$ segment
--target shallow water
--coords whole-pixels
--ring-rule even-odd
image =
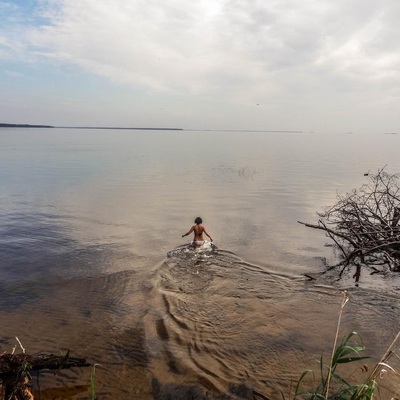
[[[369,353],[375,358],[381,355],[399,329],[399,278],[362,276],[358,287],[354,286],[351,270],[340,283],[328,275],[311,284],[304,279],[304,273],[318,274],[323,270],[322,257],[332,260],[331,248],[324,247],[326,240],[321,234],[301,226],[297,221],[315,222],[317,211],[334,202],[337,191],[346,192],[365,183],[364,172],[373,172],[387,164],[388,173],[400,171],[398,153],[400,138],[395,135],[335,135],[274,133],[125,131],[2,129],[0,133],[0,281],[1,351],[11,351],[17,335],[29,352],[69,350],[103,366],[96,369],[96,393],[103,399],[231,398],[250,399],[252,388],[276,399],[305,368],[318,366],[315,360],[332,346],[342,288],[350,289],[351,298],[343,318],[343,334],[355,330],[362,334]],[[42,398],[89,398],[89,369],[41,375]],[[181,238],[199,214],[219,248],[211,252],[192,252]]]

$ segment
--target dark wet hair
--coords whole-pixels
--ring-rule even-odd
[[[197,217],[194,222],[197,224],[201,224],[203,222],[202,219],[203,218]]]

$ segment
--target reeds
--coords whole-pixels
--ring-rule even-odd
[[[90,389],[91,395],[90,399],[93,400],[97,399],[96,398],[95,391],[95,372],[96,366],[101,366],[101,364],[99,364],[95,363],[92,368],[90,376]]]
[[[387,372],[391,372],[398,376],[398,372],[388,364],[388,360],[394,355],[399,357],[397,353],[400,347],[400,330],[381,359],[375,366],[365,381],[357,384],[350,383],[351,374],[345,378],[337,372],[337,367],[342,364],[347,364],[363,360],[370,357],[362,356],[359,354],[364,351],[365,347],[359,335],[355,331],[348,334],[337,346],[343,310],[349,299],[348,292],[345,290],[340,307],[338,320],[334,342],[329,364],[324,364],[322,355],[320,359],[320,375],[319,380],[315,388],[308,390],[302,390],[306,377],[311,374],[314,378],[314,373],[310,370],[304,371],[295,385],[291,384],[289,391],[289,395],[288,400],[295,399],[322,400],[373,400],[376,391],[378,387],[377,379]],[[292,398],[292,392],[294,386],[294,392]],[[283,400],[285,400],[285,396],[282,394]],[[362,370],[367,370],[365,366]]]

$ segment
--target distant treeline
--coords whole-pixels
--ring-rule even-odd
[[[151,128],[119,127],[100,127],[80,126],[57,126],[57,128],[74,129],[93,129],[116,130],[154,130],[181,131],[184,129],[180,128]],[[56,128],[56,126],[46,125],[21,124],[0,123],[0,127],[23,128]]]
[[[0,127],[5,127],[28,128],[54,128],[54,126],[46,125],[40,125],[22,124],[14,124],[4,123],[0,123]]]

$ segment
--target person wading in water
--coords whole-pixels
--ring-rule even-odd
[[[205,241],[203,237],[203,233],[208,236],[211,242],[213,241],[212,237],[208,234],[205,228],[202,224],[203,220],[199,217],[197,217],[194,222],[197,225],[193,225],[189,231],[185,234],[181,236],[184,237],[188,235],[193,232],[194,232],[194,238],[192,242],[190,243],[196,248],[202,246],[205,242]]]

